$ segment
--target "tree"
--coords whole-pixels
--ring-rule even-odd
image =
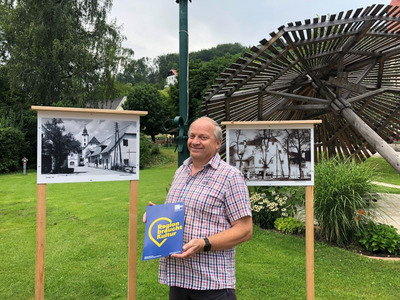
[[[19,168],[21,159],[26,152],[26,144],[23,133],[19,130],[11,127],[5,128],[0,128],[0,173],[6,172],[15,171]]]
[[[275,130],[268,129],[264,129],[262,130],[258,130],[257,134],[255,138],[256,142],[256,147],[261,154],[261,161],[263,168],[263,172],[262,176],[263,180],[266,174],[265,173],[268,169],[269,165],[272,163],[274,156],[271,155],[272,151],[269,149],[271,145],[278,141],[277,138],[279,136],[280,132]]]
[[[246,48],[239,43],[230,43],[226,44],[220,44],[215,47],[213,47],[209,49],[205,49],[191,53],[190,54],[191,59],[197,60],[198,59],[202,61],[203,62],[208,62],[216,58],[217,57],[223,57],[227,55],[235,56],[235,55],[244,53],[246,49]]]
[[[43,132],[42,145],[42,165],[44,160],[43,158],[47,157],[51,158],[51,173],[59,173],[63,171],[63,169],[67,168],[66,164],[67,160],[69,154],[74,153],[78,153],[81,149],[81,143],[77,140],[74,137],[71,133],[64,134],[65,128],[63,125],[63,120],[54,118],[50,121],[47,121],[42,127]]]
[[[286,130],[288,135],[288,140],[287,142],[290,148],[294,149],[295,159],[294,159],[299,168],[299,178],[303,178],[303,172],[302,165],[304,160],[302,156],[305,152],[310,150],[310,137],[309,130],[295,129],[291,130]]]
[[[218,75],[235,60],[238,58],[236,56],[227,55],[223,57],[216,57],[207,63],[203,63],[199,60],[190,60],[189,65],[189,120],[193,120],[201,115],[201,104],[205,93],[211,86]],[[179,114],[179,93],[178,82],[175,87],[171,86],[168,93],[169,94],[168,105],[173,110],[170,116],[173,118]]]
[[[243,164],[244,156],[246,152],[246,142],[245,137],[241,130],[233,130],[234,134],[232,140],[231,146],[235,146],[233,148],[234,155],[235,153],[238,158],[239,162],[239,167],[238,169],[242,172],[243,172],[242,168]]]
[[[160,80],[157,72],[156,67],[151,59],[147,57],[144,57],[137,60],[132,59],[127,62],[124,66],[123,72],[118,74],[117,77],[118,81],[125,83],[129,83],[133,85],[140,83],[158,84],[163,87],[165,78]]]
[[[103,100],[112,98],[115,94],[113,89],[114,75],[122,55],[121,43],[123,38],[115,22],[107,23],[107,14],[112,4],[112,0],[72,0],[68,1],[48,0],[20,0],[12,4],[2,6],[8,12],[0,14],[0,21],[1,31],[6,42],[0,44],[7,66],[12,90],[23,94],[30,104],[50,105],[55,102],[68,100],[78,106],[84,106],[87,102]]]
[[[163,124],[168,117],[166,116],[164,104],[162,97],[160,93],[153,85],[141,83],[134,86],[130,92],[127,97],[127,101],[123,105],[123,109],[128,110],[135,110],[148,111],[148,115],[141,118],[140,123],[141,130],[146,134],[151,136],[152,139],[155,143],[155,135],[163,131]]]
[[[164,82],[166,77],[167,77],[168,72],[172,69],[178,70],[179,68],[179,54],[173,53],[175,54],[167,54],[159,56],[154,60],[154,64],[157,66],[158,70],[158,77],[161,82]]]

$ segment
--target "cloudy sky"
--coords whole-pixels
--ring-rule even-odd
[[[290,22],[302,21],[326,14],[335,14],[339,12],[368,6],[374,3],[390,4],[390,0],[379,1],[361,0],[306,0],[302,1],[288,0],[193,0],[189,5],[188,13],[189,41],[189,51],[196,51],[210,48],[223,43],[233,43],[238,42],[245,46],[257,45],[263,38],[270,39],[269,33],[276,32],[277,28]],[[123,25],[123,33],[127,39],[123,45],[134,50],[136,59],[146,56],[152,58],[163,54],[179,52],[179,4],[174,0],[114,0],[110,18],[116,19],[118,25]]]

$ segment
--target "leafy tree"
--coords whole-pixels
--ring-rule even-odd
[[[179,70],[179,53],[171,53],[158,56],[158,57],[152,60],[146,57],[141,58],[137,60],[131,59],[127,60],[125,64],[122,72],[118,74],[117,79],[124,83],[136,84],[141,82],[157,84],[159,88],[163,88],[168,72],[172,69]],[[202,63],[210,62],[217,57],[236,56],[243,53],[247,49],[237,42],[233,44],[222,44],[212,48],[190,53],[189,55],[191,63],[195,62]]]
[[[45,156],[51,157],[52,164],[51,167],[51,172],[56,174],[62,172],[63,168],[67,168],[66,167],[67,158],[70,153],[78,153],[81,149],[81,143],[77,140],[74,137],[71,133],[64,134],[65,128],[63,125],[63,120],[54,118],[51,121],[47,121],[42,127],[43,132],[42,145],[42,161]]]
[[[173,54],[168,54],[159,56],[154,60],[154,64],[157,66],[158,70],[158,77],[161,82],[164,82],[166,77],[167,77],[169,71],[172,69],[178,70],[179,68],[179,54],[175,53]]]
[[[122,38],[119,29],[115,23],[107,23],[107,14],[112,4],[112,0],[72,0],[68,1],[50,0],[20,0],[8,5],[3,5],[2,9],[8,12],[0,14],[0,21],[1,31],[6,42],[0,44],[7,65],[12,90],[23,94],[30,104],[37,104],[50,105],[54,102],[67,99],[73,103],[82,106],[91,100],[111,99],[114,95],[114,75],[122,54],[121,44]]]
[[[208,62],[212,60],[217,57],[223,57],[227,55],[229,55],[233,56],[239,54],[241,54],[247,49],[239,43],[229,43],[227,44],[220,44],[215,47],[213,47],[209,49],[204,49],[196,52],[190,53],[190,57],[195,60],[199,59],[203,62]]]
[[[26,144],[23,133],[19,130],[11,127],[5,128],[0,128],[0,173],[15,171],[19,168],[21,159],[26,151]]]
[[[158,133],[162,132],[163,124],[167,118],[163,101],[161,94],[153,85],[140,83],[134,86],[130,92],[127,97],[127,101],[123,105],[123,109],[128,110],[137,110],[148,111],[148,115],[141,118],[140,123],[141,129],[145,134],[150,135],[153,141],[155,141],[155,137]]]
[[[161,86],[165,78],[160,80],[155,66],[150,58],[144,57],[137,60],[130,59],[124,66],[123,72],[118,74],[117,77],[118,80],[123,83],[129,83],[133,85],[140,83],[149,83],[154,84],[159,83]]]
[[[223,57],[216,57],[207,63],[203,63],[199,60],[190,60],[189,69],[189,120],[197,118],[201,115],[201,104],[205,93],[211,86],[220,73],[239,57],[239,55],[231,56],[230,54]],[[179,92],[178,83],[174,86],[170,86],[168,92],[169,98],[167,101],[167,105],[170,110],[170,118],[179,115]]]

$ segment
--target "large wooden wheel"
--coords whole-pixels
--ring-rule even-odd
[[[307,119],[322,119],[322,124],[315,127],[316,157],[338,154],[344,157],[350,156],[362,161],[377,151],[400,173],[400,157],[386,144],[400,138],[400,9],[396,6],[373,5],[368,7],[301,22],[289,23],[287,27],[281,26],[276,33],[271,33],[271,39],[260,41],[260,45],[252,48],[222,73],[207,93],[203,102],[203,113],[218,121],[282,120]]]

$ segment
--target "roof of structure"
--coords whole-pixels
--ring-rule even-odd
[[[348,118],[343,117],[342,110],[349,108],[369,127],[388,143],[400,135],[400,11],[397,6],[372,5],[368,7],[293,23],[279,27],[277,32],[270,33],[271,38],[261,40],[260,45],[253,47],[221,74],[207,93],[203,102],[203,113],[219,122],[226,121],[281,120],[322,119],[322,124],[315,125],[315,144],[319,153],[337,153],[363,160],[376,151],[356,129],[357,125],[351,124]]]

